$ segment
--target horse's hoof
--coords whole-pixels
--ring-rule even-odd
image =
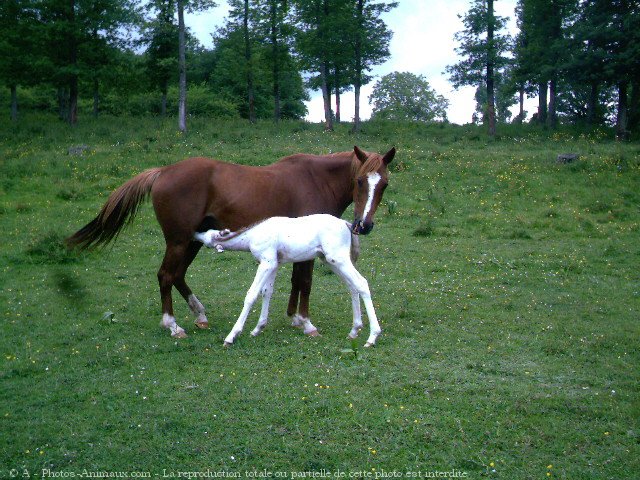
[[[226,348],[230,347],[231,345],[232,347],[232,343],[230,342],[225,341],[223,345]]]
[[[373,343],[367,342],[364,344],[364,348],[367,348],[375,346],[375,344]]]
[[[358,339],[357,338],[358,336],[357,335],[353,335],[349,334],[347,338],[347,339],[352,340]]]
[[[310,331],[312,332],[305,333],[310,337],[317,337],[321,336],[317,329],[315,330]]]
[[[209,329],[209,323],[207,322],[195,322],[195,325],[200,329]]]
[[[172,334],[171,336],[174,338],[180,339],[187,338],[187,336],[186,332],[182,331],[178,331],[178,332]]]

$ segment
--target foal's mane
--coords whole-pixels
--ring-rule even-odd
[[[250,225],[239,229],[228,234],[223,236],[220,240],[223,242],[237,237],[243,234],[249,230],[266,221],[269,218],[265,218]],[[221,232],[226,229],[221,229],[223,230],[218,230]]]

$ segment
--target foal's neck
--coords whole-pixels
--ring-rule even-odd
[[[219,239],[216,243],[218,243],[224,247],[224,249],[235,251],[250,251],[251,243],[251,234],[250,229],[234,235],[232,232],[231,237],[227,239],[223,238]]]

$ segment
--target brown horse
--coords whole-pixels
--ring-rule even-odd
[[[338,217],[355,201],[353,233],[368,234],[373,227],[373,218],[388,182],[388,165],[395,157],[395,147],[383,155],[363,151],[355,146],[353,151],[320,156],[304,154],[288,156],[271,165],[259,167],[238,165],[204,158],[191,158],[169,166],[146,170],[128,181],[113,192],[96,217],[67,240],[68,245],[87,249],[108,243],[116,237],[124,226],[132,220],[143,200],[150,194],[157,219],[162,229],[166,244],[165,255],[158,274],[163,313],[162,326],[171,330],[172,337],[186,337],[185,331],[176,324],[173,312],[172,287],[176,287],[196,317],[196,325],[201,328],[209,328],[204,307],[185,282],[185,273],[203,244],[193,240],[194,233],[214,228],[237,230],[272,216],[295,217],[324,212]],[[294,264],[291,293],[287,313],[298,324],[309,317],[308,306],[313,266],[312,261]]]

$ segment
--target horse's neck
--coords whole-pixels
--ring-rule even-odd
[[[342,152],[334,155],[335,162],[328,162],[328,167],[325,172],[327,176],[326,183],[327,187],[332,191],[336,204],[336,211],[330,212],[336,216],[340,216],[353,201],[353,187],[359,164],[359,161],[349,152]]]

